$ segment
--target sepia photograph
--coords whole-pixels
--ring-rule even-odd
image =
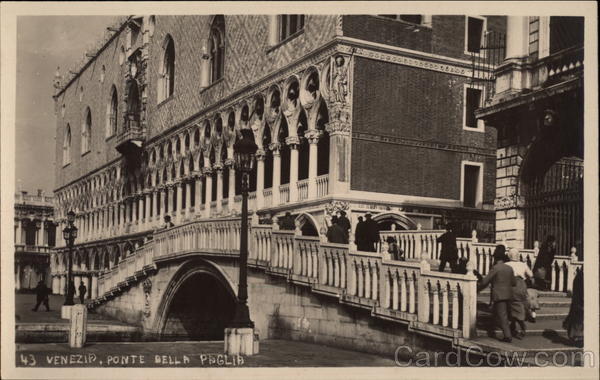
[[[434,2],[367,2],[85,3],[2,3],[2,378],[10,378],[258,378],[481,378],[598,378],[598,230],[597,5],[593,2]]]

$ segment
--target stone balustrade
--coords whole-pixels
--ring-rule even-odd
[[[276,225],[254,225],[250,226],[249,239],[249,266],[265,270],[267,274],[283,277],[298,285],[310,287],[313,292],[337,297],[341,303],[369,310],[374,317],[408,324],[409,328],[450,339],[473,337],[475,333],[477,290],[473,269],[482,269],[482,274],[487,273],[491,260],[494,244],[478,243],[475,235],[470,239],[458,239],[460,256],[478,259],[469,261],[468,273],[464,275],[431,270],[430,260],[439,258],[439,248],[435,240],[443,231],[382,231],[382,238],[393,235],[407,253],[408,261],[384,260],[379,252],[363,252],[350,250],[349,245],[323,242],[319,237],[300,236],[300,231],[278,230]],[[175,259],[180,255],[193,252],[234,257],[238,255],[241,223],[239,217],[195,221],[155,232],[153,239],[137,249],[98,279],[98,301],[111,296],[155,270],[157,261]],[[556,256],[554,264],[553,290],[568,291],[574,275],[583,265],[572,252],[572,256]],[[520,251],[521,259],[526,262],[535,262],[536,249]]]

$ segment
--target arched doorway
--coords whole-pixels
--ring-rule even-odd
[[[417,226],[415,222],[406,216],[396,212],[387,212],[373,216],[373,220],[377,222],[380,231],[407,230],[417,229]]]
[[[229,283],[220,272],[200,261],[186,263],[172,281],[165,293],[163,302],[158,312],[159,318],[159,331],[161,340],[222,340],[224,336],[224,330],[234,317],[236,297]]]

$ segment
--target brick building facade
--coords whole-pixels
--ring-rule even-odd
[[[480,237],[493,236],[496,130],[470,123],[472,110],[467,94],[473,78],[472,57],[488,31],[505,31],[505,17],[366,15],[227,15],[223,16],[149,16],[124,18],[111,28],[97,50],[88,53],[88,60],[66,78],[57,73],[55,84],[57,160],[56,177],[57,218],[63,223],[67,210],[75,210],[80,231],[74,264],[82,271],[79,280],[92,284],[99,272],[114,265],[160,224],[167,213],[179,224],[197,218],[236,214],[240,206],[239,179],[232,165],[233,146],[241,128],[252,128],[259,148],[256,172],[251,179],[250,208],[257,218],[267,220],[290,210],[307,234],[322,233],[332,213],[347,209],[353,225],[359,216],[370,210],[384,228],[435,228],[445,221],[454,221],[463,234],[477,228]],[[64,248],[54,255],[57,268],[64,267]]]

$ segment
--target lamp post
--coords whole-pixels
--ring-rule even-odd
[[[233,145],[235,165],[237,171],[241,172],[242,213],[241,218],[240,251],[238,297],[236,305],[234,318],[230,324],[232,328],[254,328],[254,323],[250,320],[249,310],[247,304],[247,268],[248,246],[248,202],[249,174],[253,168],[255,160],[255,154],[258,148],[254,141],[254,136],[252,130],[248,129],[241,129],[242,138]]]
[[[74,226],[75,214],[72,210],[67,213],[67,217],[68,225],[63,230],[63,237],[67,243],[68,251],[68,259],[67,263],[68,267],[67,271],[66,292],[65,302],[64,305],[69,306],[74,305],[73,297],[74,297],[73,291],[71,287],[72,267],[72,251],[75,239],[77,238],[77,231],[78,229]]]

